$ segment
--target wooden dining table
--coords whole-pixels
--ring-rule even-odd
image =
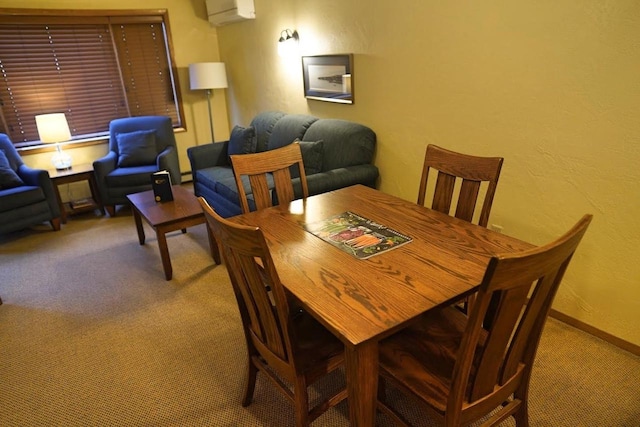
[[[378,342],[408,325],[422,314],[437,307],[453,303],[474,292],[481,282],[490,257],[497,254],[515,252],[531,248],[530,244],[362,185],[356,185],[231,218],[234,222],[260,227],[264,233],[283,285],[300,301],[304,308],[344,343],[349,410],[351,426],[375,426],[378,377]],[[360,259],[307,231],[304,225],[315,223],[348,211],[410,237],[413,241],[365,259]]]

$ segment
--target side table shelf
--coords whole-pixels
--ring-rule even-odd
[[[104,208],[99,199],[98,191],[92,164],[79,164],[65,170],[48,170],[54,185],[54,189],[60,206],[62,223],[67,223],[67,216],[85,212],[94,211],[98,208],[104,216]],[[67,184],[82,181],[87,181],[89,185],[92,197],[63,203],[59,190],[59,186],[63,184]]]

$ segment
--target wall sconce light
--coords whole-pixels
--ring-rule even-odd
[[[278,41],[278,54],[281,56],[290,56],[297,53],[298,44],[299,40],[299,36],[297,31],[289,29],[286,29],[281,31],[280,37]]]

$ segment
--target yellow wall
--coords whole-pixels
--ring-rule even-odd
[[[191,91],[189,86],[188,65],[195,62],[212,62],[219,61],[217,30],[209,25],[204,0],[108,0],[104,1],[70,0],[0,0],[0,8],[76,9],[167,9],[169,13],[169,21],[172,38],[174,56],[178,70],[178,79],[182,95],[186,132],[178,132],[176,136],[180,158],[180,166],[183,173],[190,172],[190,167],[186,151],[191,146],[207,143],[211,140],[208,108],[205,91]],[[224,90],[215,90],[212,99],[215,139],[219,141],[228,139],[229,133],[228,118],[226,106],[226,94]],[[89,163],[107,153],[107,142],[99,145],[83,148],[64,149],[71,156],[74,164]],[[50,158],[52,153],[23,155],[25,161],[30,167],[51,168]],[[83,188],[76,190],[82,192]]]
[[[640,1],[565,0],[543,1],[503,0],[486,2],[417,0],[255,0],[256,19],[218,28],[220,55],[230,71],[229,110],[232,124],[247,124],[255,113],[270,109],[348,119],[370,125],[378,135],[376,162],[381,174],[380,190],[415,201],[425,144],[432,143],[476,155],[501,155],[506,159],[489,223],[502,225],[506,233],[540,245],[562,234],[585,213],[594,213],[594,220],[558,293],[554,308],[570,316],[640,346],[640,206]],[[285,60],[277,56],[276,41],[285,27],[298,30],[302,55],[354,53],[355,105],[345,105],[307,100],[303,97],[300,58]]]
[[[415,201],[424,148],[429,142],[472,154],[504,156],[505,162],[490,221],[504,227],[504,232],[539,245],[564,233],[584,212],[596,215],[560,290],[553,307],[567,315],[640,346],[640,265],[638,251],[640,244],[640,142],[640,78],[640,1],[565,0],[545,1],[499,0],[488,2],[417,0],[255,0],[257,19],[211,29],[207,23],[204,0],[40,0],[0,1],[0,7],[71,8],[168,8],[188,131],[177,135],[183,172],[190,170],[185,148],[210,140],[205,93],[189,91],[187,64],[193,62],[222,60],[227,64],[230,88],[214,94],[214,120],[217,140],[227,139],[230,124],[247,124],[257,112],[273,109],[353,120],[371,126],[379,136],[375,163],[381,170],[380,190]],[[285,27],[298,30],[302,55],[354,53],[354,106],[306,100],[303,96],[300,58],[281,59],[277,54],[276,41]],[[76,163],[88,162],[106,152],[105,145],[69,151]],[[27,164],[48,167],[49,155],[26,156]]]

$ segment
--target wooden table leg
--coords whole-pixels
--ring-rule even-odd
[[[91,190],[92,197],[94,201],[98,206],[98,208],[104,217],[105,213],[104,205],[102,204],[98,189],[96,180],[95,175],[94,173],[91,173],[89,180],[90,192]]]
[[[172,267],[167,244],[165,232],[162,230],[156,229],[156,232],[159,248],[161,258],[166,280],[172,280]]]
[[[67,216],[66,212],[65,207],[62,201],[58,186],[54,181],[54,190],[59,206],[61,218],[62,223],[65,224],[67,223]]]
[[[345,360],[350,418],[350,426],[361,426],[375,427],[377,399],[378,375],[378,343],[374,341],[360,344],[356,347],[345,346]]]
[[[144,245],[145,241],[145,234],[141,218],[141,216],[137,209],[133,208],[133,216],[136,227],[140,245]]]

